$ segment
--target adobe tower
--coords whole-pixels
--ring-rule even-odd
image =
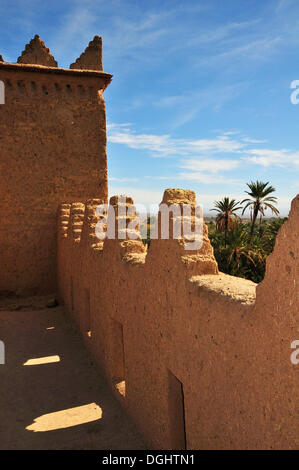
[[[67,69],[58,68],[57,63],[37,34],[25,48],[16,63],[7,63],[0,59],[0,83],[4,82],[5,104],[0,104],[0,153],[1,177],[0,190],[1,194],[0,213],[0,294],[14,293],[18,294],[53,293],[56,289],[56,216],[58,205],[62,200],[81,201],[96,197],[107,203],[106,115],[103,93],[113,76],[102,71],[102,40],[98,35],[91,41],[83,54]]]

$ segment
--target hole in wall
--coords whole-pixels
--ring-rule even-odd
[[[122,381],[115,383],[115,388],[118,393],[122,396],[125,397],[125,391],[126,393],[125,384],[126,386],[125,380],[122,380]]]
[[[23,81],[17,81],[17,86],[20,92],[24,92],[25,89],[25,85]]]

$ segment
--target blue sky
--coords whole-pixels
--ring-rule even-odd
[[[257,179],[270,182],[276,189],[282,215],[288,214],[291,199],[299,192],[299,106],[291,103],[291,81],[299,79],[299,2],[295,0],[201,0],[195,1],[157,0],[92,0],[66,0],[46,2],[38,0],[0,0],[0,53],[6,61],[15,62],[29,40],[36,34],[40,35],[61,67],[66,67],[77,58],[96,34],[103,36],[103,62],[105,71],[113,74],[113,81],[105,92],[108,132],[108,170],[110,195],[121,193],[132,195],[137,203],[159,203],[165,188],[174,187],[193,189],[206,214],[215,200],[227,195],[242,200],[245,196],[246,182]]]

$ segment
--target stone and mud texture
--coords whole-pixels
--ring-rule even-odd
[[[127,238],[122,232],[118,239],[97,240],[94,230],[100,218],[95,210],[100,200],[88,200],[86,204],[65,202],[58,211],[58,273],[60,297],[81,333],[89,350],[104,372],[111,388],[140,430],[148,446],[158,449],[295,449],[299,447],[298,433],[299,415],[298,401],[299,379],[299,366],[291,362],[291,343],[298,338],[299,274],[298,263],[299,195],[293,200],[289,218],[279,231],[274,251],[267,260],[266,278],[259,286],[251,281],[219,273],[208,236],[207,226],[203,224],[203,244],[199,250],[185,250],[186,239],[161,239],[161,230],[158,226],[159,239],[153,239],[148,250],[142,244],[137,223],[131,224],[137,216],[131,197],[115,196],[110,199],[110,205],[115,209],[115,232],[119,226],[121,217],[125,217]],[[177,189],[165,190],[162,204],[196,205],[194,192]],[[121,216],[121,205],[125,205],[130,216]],[[174,216],[171,211],[168,218],[173,222]],[[136,227],[132,238],[132,225]],[[158,225],[162,221],[159,212]]]
[[[112,79],[112,75],[102,72],[102,40],[97,35],[78,60],[68,69],[59,69],[53,56],[37,34],[25,48],[15,63],[0,62],[0,80],[5,84],[5,104],[0,106],[0,172],[1,176],[0,231],[0,290],[21,295],[46,294],[56,292],[56,228],[55,223],[58,204],[66,199],[70,201],[84,201],[92,197],[107,198],[106,119],[103,92]]]
[[[0,61],[0,78],[5,84],[6,102],[0,108],[1,214],[0,243],[0,296],[3,300],[0,315],[0,339],[5,342],[6,363],[0,366],[0,448],[46,449],[140,449],[297,449],[299,445],[299,365],[291,362],[292,344],[299,339],[299,242],[299,195],[293,199],[289,218],[279,231],[273,253],[268,257],[265,279],[259,284],[219,272],[206,227],[202,222],[201,243],[190,246],[190,236],[164,238],[162,221],[166,214],[171,226],[196,226],[198,212],[194,191],[172,188],[164,192],[157,219],[156,235],[147,248],[142,242],[134,202],[130,196],[113,195],[106,214],[97,209],[108,202],[107,181],[105,108],[102,94],[112,77],[102,71],[102,41],[97,35],[69,69],[61,69],[41,39],[36,35],[22,53],[16,65]],[[114,237],[99,238],[99,226],[107,236],[111,222],[114,226]],[[55,293],[45,304],[43,295]],[[173,210],[174,204],[180,208],[180,214]]]

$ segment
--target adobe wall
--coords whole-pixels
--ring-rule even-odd
[[[293,201],[289,219],[280,230],[273,254],[268,258],[266,279],[257,287],[253,282],[219,273],[205,226],[203,248],[192,252],[184,250],[184,240],[152,240],[148,253],[140,240],[97,240],[94,227],[99,219],[94,213],[100,199],[81,203],[63,203],[58,214],[58,271],[60,295],[69,313],[77,324],[90,351],[105,372],[111,388],[142,432],[150,448],[163,449],[242,449],[298,448],[298,411],[299,367],[290,362],[291,342],[298,339],[298,260],[299,194]],[[195,204],[194,193],[167,189],[162,200],[168,204],[172,202]],[[110,199],[113,206],[117,203],[117,196]],[[127,207],[134,203],[127,197]]]
[[[101,45],[96,37],[87,49],[88,61],[81,64],[80,57],[71,69],[60,69],[44,43],[36,36],[26,47],[16,64],[0,62],[0,79],[5,85],[5,104],[0,105],[0,192],[1,196],[0,211],[0,292],[14,292],[18,294],[51,293],[56,291],[56,211],[62,200],[79,201],[98,196],[105,200],[107,196],[106,122],[105,105],[102,93],[110,82],[112,76],[101,71]],[[80,70],[88,66],[95,70]]]

